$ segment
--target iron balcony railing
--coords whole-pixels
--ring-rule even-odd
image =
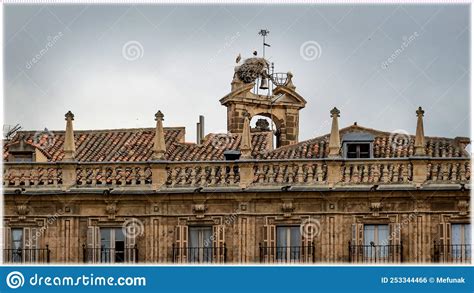
[[[398,245],[377,245],[373,244],[367,245],[354,245],[349,242],[349,262],[360,263],[399,263],[403,262],[403,248],[402,244]]]
[[[434,241],[434,248],[433,261],[443,263],[472,263],[472,250],[471,244],[452,244],[448,245],[438,244]]]
[[[313,243],[309,245],[305,246],[267,246],[260,243],[259,246],[259,250],[260,262],[265,263],[315,263],[315,247]]]
[[[211,246],[189,247],[179,247],[173,243],[172,248],[172,262],[175,263],[225,263],[227,260],[227,249],[225,243],[221,246]]]
[[[27,249],[23,248],[13,249],[3,249],[3,258],[5,263],[50,263],[50,250],[47,244],[45,249]]]
[[[138,263],[138,249],[136,245],[131,248],[118,249],[108,248],[88,248],[83,244],[83,262],[86,263]]]

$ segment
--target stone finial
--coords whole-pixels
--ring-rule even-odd
[[[240,150],[241,148],[241,157],[244,158],[251,158],[251,138],[250,119],[250,115],[246,112],[243,114],[244,118],[242,136]]]
[[[330,112],[331,113],[332,121],[331,131],[330,135],[329,144],[329,157],[339,157],[340,155],[340,137],[339,132],[338,119],[340,112],[335,106]]]
[[[164,116],[162,112],[159,110],[155,115],[155,121],[161,120],[162,121],[164,120]]]
[[[75,146],[74,133],[73,126],[74,114],[70,111],[69,111],[65,114],[66,126],[65,139],[63,149],[64,147],[64,156],[63,161],[73,161],[75,157],[75,153],[76,149]]]
[[[293,78],[293,74],[291,72],[287,72],[287,81],[285,85],[287,87],[293,90],[297,89],[296,88],[293,83],[292,78]]]
[[[68,111],[65,115],[66,120],[71,119],[69,120],[74,120],[74,114],[70,111]]]
[[[154,141],[153,150],[153,159],[155,160],[159,160],[164,158],[164,155],[166,151],[165,138],[163,126],[164,114],[160,111],[158,111],[155,115],[156,125]]]
[[[338,116],[336,117],[340,117],[340,110],[338,110],[335,106],[330,112],[332,118],[336,115]]]
[[[422,156],[426,155],[425,148],[425,141],[424,130],[423,121],[424,111],[420,106],[416,112],[417,116],[417,118],[416,137],[415,138],[415,156]]]

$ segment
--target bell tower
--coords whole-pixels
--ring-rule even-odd
[[[268,62],[263,58],[254,57],[246,59],[241,65],[235,67],[235,72],[231,85],[231,92],[221,99],[220,103],[227,108],[227,128],[230,133],[241,133],[243,129],[244,119],[247,112],[251,118],[257,115],[265,116],[271,119],[276,126],[275,134],[277,139],[277,147],[289,145],[297,143],[299,134],[299,111],[304,108],[306,103],[305,99],[298,94],[292,80],[293,76],[290,72],[286,73],[276,73],[270,72]]]

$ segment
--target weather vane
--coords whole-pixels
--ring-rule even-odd
[[[263,38],[263,58],[265,58],[265,47],[270,47],[270,45],[265,42],[266,35],[267,36],[270,32],[270,31],[266,29],[261,29],[258,34],[262,36]]]

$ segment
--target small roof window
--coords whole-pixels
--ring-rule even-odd
[[[27,143],[22,139],[22,140],[9,146],[9,155],[7,159],[10,162],[34,162],[35,160],[35,148],[31,145]]]
[[[241,152],[238,150],[227,150],[223,152],[225,153],[224,154],[225,160],[239,160],[240,156],[241,156]]]
[[[342,140],[344,153],[344,157],[352,159],[353,158],[373,158],[373,147],[374,135],[367,133],[362,133],[356,132],[358,133],[348,133],[344,135]]]

